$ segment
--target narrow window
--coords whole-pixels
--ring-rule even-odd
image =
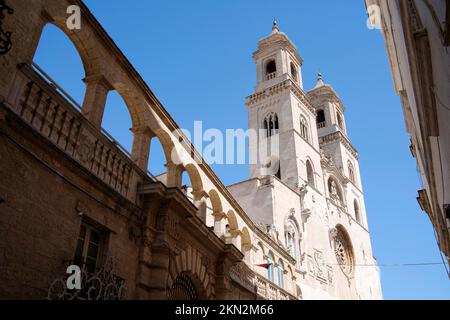
[[[349,160],[348,162],[348,175],[350,176],[348,176],[350,180],[354,185],[356,181],[355,177],[355,173],[353,165]]]
[[[313,168],[310,161],[308,160],[307,159],[306,166],[307,172],[307,176],[308,184],[311,186],[315,187],[314,172]]]
[[[279,259],[278,264],[278,284],[280,288],[284,288],[284,267],[283,263],[281,259]]]
[[[325,114],[323,110],[318,110],[317,113],[317,117],[316,122],[317,120],[317,125],[318,129],[323,128],[326,126]]]
[[[342,115],[338,112],[337,113],[337,120],[339,128],[342,128],[340,129],[344,130],[343,119]]]
[[[270,116],[269,121],[269,136],[272,136],[274,133],[274,123],[273,118],[274,117]]]
[[[302,138],[308,142],[309,142],[309,132],[308,123],[306,119],[302,116],[300,122],[300,133]]]
[[[361,223],[360,214],[359,206],[357,201],[355,199],[354,202],[354,206],[355,220],[360,223]]]
[[[297,82],[298,79],[297,74],[298,76],[297,69],[294,63],[291,62],[290,65],[291,71],[291,75],[294,81]]]
[[[273,282],[274,282],[274,258],[272,252],[269,252],[268,257],[268,279]]]
[[[266,75],[269,75],[274,73],[278,70],[276,68],[276,64],[275,60],[270,60],[266,65]]]
[[[276,113],[269,113],[265,118],[263,124],[264,129],[266,133],[266,137],[270,137],[276,134],[278,134],[279,130],[279,122],[278,117]]]
[[[279,128],[279,126],[278,117],[276,113],[274,116],[274,134],[278,134]]]
[[[267,118],[265,119],[264,120],[264,128],[266,135],[266,137],[269,137],[268,124]]]

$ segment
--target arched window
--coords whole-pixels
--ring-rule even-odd
[[[266,78],[266,80],[274,79],[276,76],[276,70],[277,72],[276,64],[275,60],[269,60],[271,61],[267,62],[265,70]]]
[[[306,162],[307,177],[308,183],[311,186],[315,187],[314,171],[310,161],[308,159]]]
[[[294,81],[297,81],[298,79],[297,75],[298,75],[297,69],[294,63],[291,62],[290,65],[291,71],[291,75]]]
[[[275,133],[273,134],[278,134],[279,126],[278,118],[277,114],[274,114],[274,127]]]
[[[284,286],[284,265],[281,259],[279,259],[278,264],[278,284],[280,288],[283,288]]]
[[[360,223],[361,223],[360,211],[358,203],[356,199],[354,201],[354,208],[355,220]]]
[[[303,116],[302,115],[300,122],[300,133],[302,138],[309,142],[309,128],[308,123],[305,117]]]
[[[355,173],[353,165],[349,160],[348,163],[348,176],[351,182],[355,184],[356,180],[355,177]]]
[[[273,282],[274,282],[274,257],[272,252],[269,252],[268,257],[268,266],[267,271],[268,269],[268,279]]]
[[[266,137],[270,137],[274,135],[278,134],[279,130],[279,122],[277,114],[272,112],[272,113],[267,114],[264,120],[263,126],[266,133]]]
[[[318,129],[322,128],[326,126],[326,122],[324,110],[318,110],[317,112],[317,116],[316,120]]]

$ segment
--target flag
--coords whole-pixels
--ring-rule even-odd
[[[257,264],[256,266],[265,268],[266,269],[270,268],[268,267],[272,265],[272,263],[267,263],[265,264]]]

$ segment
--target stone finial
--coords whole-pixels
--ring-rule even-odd
[[[274,33],[278,33],[279,31],[278,24],[276,18],[274,18],[272,28],[272,34]]]

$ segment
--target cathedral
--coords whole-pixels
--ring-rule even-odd
[[[372,252],[357,154],[348,137],[345,122],[345,109],[334,89],[319,75],[315,89],[305,91],[302,79],[302,59],[295,46],[274,21],[271,33],[260,41],[253,56],[256,66],[256,91],[246,99],[249,129],[258,133],[249,143],[249,153],[265,155],[250,163],[250,179],[226,187],[193,146],[144,80],[81,0],[38,0],[26,3],[20,0],[8,0],[1,9],[1,33],[7,35],[0,51],[0,213],[1,299],[37,299],[66,300],[79,299],[238,300],[382,299],[379,271]],[[33,60],[46,25],[51,25],[62,31],[73,45],[83,62],[85,90],[84,102],[80,105]],[[133,144],[130,154],[101,127],[108,93],[116,91],[124,100],[132,121]],[[159,141],[164,152],[166,173],[156,177],[147,170],[153,141]],[[66,22],[68,6],[78,6],[83,24],[79,30],[71,30]],[[80,268],[80,287],[68,287],[67,276],[75,268]],[[182,186],[182,174],[189,175],[190,186]]]
[[[258,42],[258,49],[253,56],[256,66],[256,91],[246,99],[249,127],[260,132],[257,141],[250,141],[250,149],[257,149],[258,154],[265,154],[271,139],[278,139],[278,152],[268,153],[277,163],[270,176],[260,168],[265,168],[264,159],[251,166],[250,179],[230,186],[230,192],[258,226],[262,229],[295,259],[295,277],[305,299],[364,299],[381,298],[378,267],[372,252],[358,162],[358,154],[347,136],[344,113],[345,108],[333,88],[325,83],[320,73],[315,87],[303,95],[302,60],[295,46],[284,32],[280,32],[276,20],[270,35]],[[269,278],[275,282],[274,273],[280,274],[284,269],[282,262],[270,252],[266,256],[278,272],[269,267]],[[264,249],[255,251],[251,265],[264,260]]]

